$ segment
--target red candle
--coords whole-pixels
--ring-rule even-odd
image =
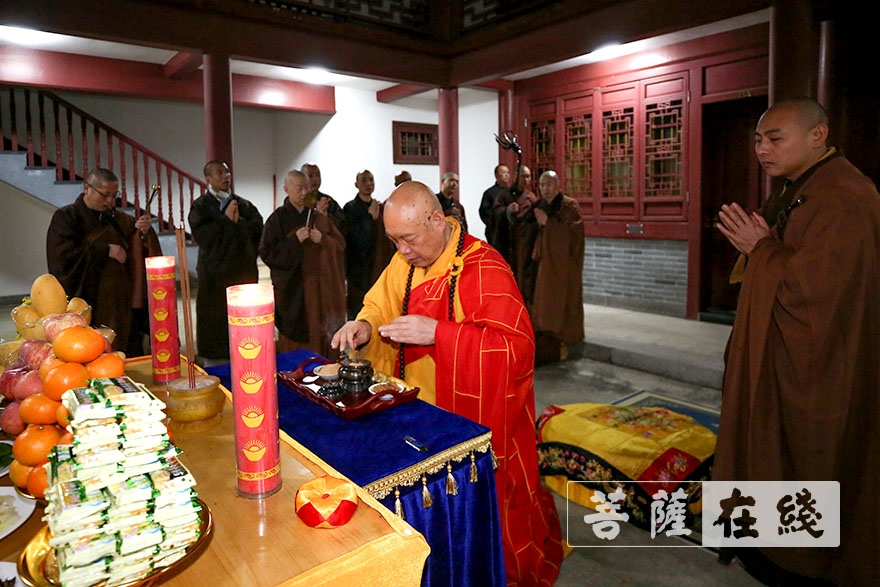
[[[229,331],[231,380],[235,421],[235,433],[238,495],[249,498],[263,498],[281,489],[280,456],[276,370],[274,311],[274,291],[271,284],[245,284],[226,288]]]
[[[153,380],[158,383],[166,383],[180,377],[180,347],[177,314],[177,297],[175,279],[175,258],[171,256],[154,256],[145,259],[149,305]]]

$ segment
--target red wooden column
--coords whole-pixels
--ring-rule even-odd
[[[499,104],[499,137],[504,132],[511,131],[519,137],[521,135],[520,130],[515,123],[515,101],[513,87],[503,89],[498,92]],[[516,156],[513,151],[502,149],[499,145],[499,162],[508,165],[511,173],[511,178],[514,177],[516,161]],[[522,137],[520,137],[519,143],[522,145]]]
[[[203,75],[206,161],[218,160],[226,162],[230,168],[234,170],[233,158],[232,111],[232,94],[230,60],[227,55],[205,54],[203,60]]]
[[[438,113],[439,173],[441,179],[444,172],[451,171],[458,173],[459,161],[458,105],[458,88],[440,88],[438,98]]]
[[[817,89],[818,37],[813,22],[811,0],[775,0],[771,8],[769,62],[769,105],[782,100],[802,96],[816,98]]]

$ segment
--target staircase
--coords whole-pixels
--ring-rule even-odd
[[[83,180],[88,171],[96,167],[105,167],[114,171],[119,178],[120,197],[117,202],[117,208],[136,217],[148,211],[154,217],[154,224],[164,253],[177,256],[176,227],[185,225],[186,214],[192,201],[204,191],[206,183],[188,174],[140,144],[50,92],[4,85],[0,85],[0,180],[56,207],[71,204],[82,190]],[[189,266],[193,274],[196,264],[197,248],[187,236]],[[156,185],[160,187],[154,200],[148,201]]]

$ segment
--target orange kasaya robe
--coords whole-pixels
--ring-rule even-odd
[[[534,360],[534,335],[532,325],[510,268],[498,252],[476,238],[466,234],[462,254],[463,266],[455,287],[453,322],[448,319],[451,269],[461,229],[456,221],[446,220],[455,227],[447,247],[430,268],[415,268],[408,313],[428,316],[438,320],[434,346],[406,346],[405,351],[405,380],[421,389],[420,398],[459,415],[475,420],[491,429],[493,449],[499,463],[496,479],[508,585],[551,585],[557,577],[562,556],[559,520],[551,496],[540,484],[537,465],[533,376]],[[398,345],[380,337],[377,328],[401,315],[409,264],[403,256],[397,253],[366,297],[358,319],[368,321],[373,327],[372,339],[364,353],[378,371],[397,374]]]

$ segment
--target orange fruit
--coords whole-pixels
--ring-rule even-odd
[[[56,419],[57,423],[61,428],[65,428],[71,423],[72,419],[69,410],[60,401],[56,411]]]
[[[22,420],[26,424],[57,424],[57,408],[62,404],[58,401],[52,400],[42,393],[38,393],[26,398],[20,403],[19,414]]]
[[[60,438],[59,439],[58,444],[73,444],[73,432],[67,430],[63,430]]]
[[[98,378],[119,377],[125,374],[125,362],[118,354],[112,353],[105,353],[100,356],[86,365],[90,379]]]
[[[45,492],[48,487],[48,471],[43,465],[33,467],[27,479],[26,487],[29,494],[39,499],[45,498]]]
[[[40,379],[44,382],[48,373],[48,372],[64,363],[65,362],[58,358],[53,354],[43,360],[39,367]]]
[[[23,432],[16,437],[13,446],[13,457],[23,465],[32,467],[47,462],[52,448],[57,444],[61,436],[61,432],[58,426],[33,424],[28,426]]]
[[[104,337],[95,329],[89,326],[75,326],[66,329],[56,336],[52,343],[53,349],[57,357],[67,362],[87,363],[99,357],[104,351],[105,346]]]
[[[24,465],[17,460],[13,460],[10,464],[8,474],[11,482],[17,487],[24,489],[27,485],[27,479],[33,467]]]
[[[43,394],[55,401],[59,401],[64,393],[69,389],[87,386],[89,377],[87,368],[83,364],[72,362],[64,363],[48,372],[43,382]]]

